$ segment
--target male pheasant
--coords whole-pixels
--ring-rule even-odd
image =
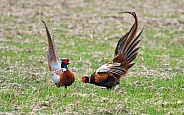
[[[110,62],[99,67],[90,77],[88,76],[82,76],[82,82],[85,83],[89,83],[94,84],[100,86],[107,87],[105,88],[110,89],[119,84],[120,80],[121,77],[125,76],[125,75],[128,71],[135,63],[132,63],[137,56],[139,48],[139,47],[136,46],[138,45],[140,41],[139,37],[141,36],[143,29],[141,31],[137,36],[138,24],[138,20],[135,12],[121,12],[124,13],[128,13],[132,15],[134,17],[135,21],[133,25],[129,31],[123,36],[120,38],[117,44],[114,55],[114,59]]]
[[[63,59],[59,60],[58,54],[56,50],[56,44],[55,44],[53,32],[52,33],[52,38],[47,27],[46,23],[42,20],[43,24],[44,23],[47,35],[48,41],[48,47],[47,56],[48,64],[51,75],[52,81],[54,82],[57,87],[64,86],[65,86],[66,89],[68,85],[69,87],[75,80],[74,74],[68,69],[67,65],[70,64],[70,59],[68,58],[61,58]]]

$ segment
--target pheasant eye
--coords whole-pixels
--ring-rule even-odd
[[[69,63],[70,59],[69,58],[66,59]]]

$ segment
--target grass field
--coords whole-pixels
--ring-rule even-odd
[[[1,0],[0,3],[0,58],[0,114],[72,114],[111,114],[147,114],[151,115],[166,114],[184,114],[184,9],[183,11],[184,1],[178,1],[174,0],[162,1],[154,0],[150,1],[146,0],[133,0],[128,2],[125,0],[113,0],[109,1],[105,0],[96,1],[86,0],[54,0],[56,1],[42,0],[39,1],[35,0],[30,1],[22,0]],[[144,25],[145,27],[144,31],[141,37],[142,40],[140,44],[141,48],[137,59],[135,60],[136,64],[125,77],[121,79],[119,90],[109,90],[89,84],[82,84],[81,79],[81,75],[90,75],[100,66],[112,60],[115,48],[119,37],[125,34],[130,28],[134,21],[132,16],[128,14],[121,14],[120,11],[133,11],[137,13],[139,22],[139,32]],[[59,57],[69,57],[72,62],[69,67],[75,75],[76,79],[74,84],[66,89],[64,87],[58,88],[53,84],[49,75],[46,57],[47,43],[46,34],[42,19],[46,22],[50,30],[54,30]],[[39,91],[40,88],[50,80],[49,84]]]

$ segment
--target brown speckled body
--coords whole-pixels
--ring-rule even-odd
[[[103,86],[108,88],[106,89],[110,89],[116,85],[119,84],[119,79],[118,79],[111,73],[98,73],[98,75],[95,71],[91,76],[90,81],[90,83],[100,86]]]

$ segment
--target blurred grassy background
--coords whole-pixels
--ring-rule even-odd
[[[162,1],[154,0],[150,1],[146,0],[133,0],[129,1],[121,0],[115,0],[111,1],[105,0],[94,1],[88,0],[72,0],[68,1],[64,0],[57,0],[53,1],[43,0],[38,1],[34,0],[30,1],[22,0],[0,0],[0,51],[0,74],[0,113],[3,114],[91,114],[178,114],[184,114],[184,22],[184,1],[178,1],[174,0]],[[120,11],[133,11],[137,13],[139,24],[139,30],[145,25],[145,29],[141,37],[142,40],[140,44],[141,48],[138,58],[135,60],[136,64],[122,80],[121,78],[120,89],[116,91],[112,90],[111,91],[89,84],[81,84],[81,75],[91,74],[100,66],[112,60],[114,52],[118,39],[129,30],[134,21],[132,16],[128,14],[121,14]],[[51,81],[48,86],[43,88],[38,95],[35,95],[42,85],[50,80],[46,57],[47,41],[45,29],[41,21],[42,19],[47,22],[50,31],[53,29],[55,33],[55,39],[58,52],[60,57],[69,57],[73,63],[68,66],[74,73],[76,77],[76,82],[66,90],[64,87],[58,89]]]

